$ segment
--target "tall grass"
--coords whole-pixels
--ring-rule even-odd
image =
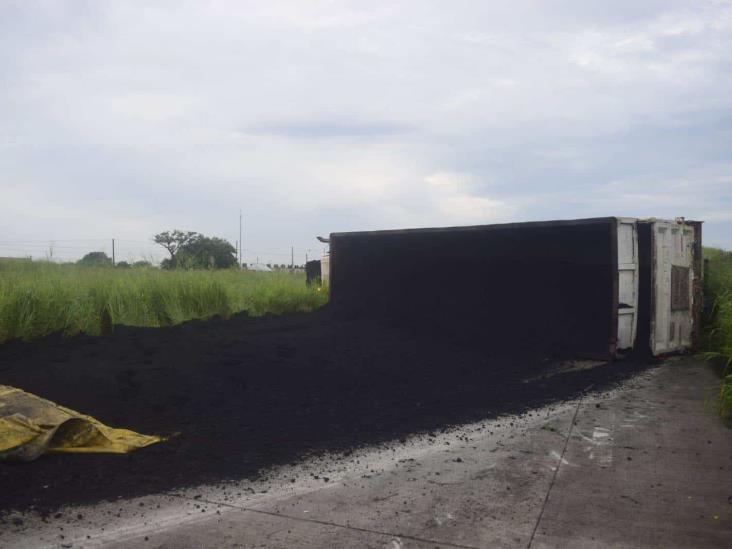
[[[705,248],[704,255],[709,267],[705,275],[705,298],[706,302],[704,319],[705,329],[704,342],[704,353],[707,358],[721,361],[723,369],[722,385],[717,400],[719,414],[726,419],[732,419],[732,252],[709,248]]]
[[[246,311],[255,316],[271,312],[277,314],[300,311],[310,311],[327,302],[327,293],[306,287],[303,275],[287,273],[263,273],[232,270],[220,271],[164,271],[153,268],[125,269],[23,261],[0,261],[0,342],[15,338],[34,339],[54,332],[99,334],[108,331],[115,324],[156,327],[172,325],[195,318],[209,318],[215,315],[226,317],[236,312]]]

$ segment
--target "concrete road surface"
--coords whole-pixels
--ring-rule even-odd
[[[166,548],[211,547],[315,548],[370,547],[377,548],[590,547],[732,547],[732,434],[704,403],[719,382],[708,366],[694,359],[674,359],[633,379],[620,389],[516,417],[480,423],[443,433],[432,433],[382,447],[361,450],[348,455],[322,457],[270,472],[259,482],[244,481],[80,508],[64,509],[59,517],[44,521],[24,514],[0,526],[0,547],[73,547]]]

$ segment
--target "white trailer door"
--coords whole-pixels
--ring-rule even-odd
[[[678,351],[691,347],[692,343],[693,321],[693,246],[695,238],[694,227],[686,224],[668,221],[654,221],[652,231],[652,248],[654,256],[652,263],[653,273],[653,288],[654,306],[652,311],[651,334],[652,351],[654,355]]]
[[[617,230],[618,246],[618,321],[617,346],[618,350],[630,349],[634,346],[637,328],[638,292],[638,247],[636,219],[619,218]]]

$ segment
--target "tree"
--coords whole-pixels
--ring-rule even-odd
[[[131,265],[126,261],[119,261],[121,262],[117,262],[116,266],[119,268],[131,268]]]
[[[165,248],[170,254],[169,267],[176,267],[176,257],[179,250],[200,235],[198,233],[190,231],[181,231],[176,229],[171,232],[167,231],[156,234],[153,238],[154,242]]]
[[[178,262],[194,268],[230,268],[237,265],[236,250],[232,244],[222,238],[214,237],[207,237],[199,234],[179,248],[176,258]]]
[[[152,263],[148,261],[144,260],[137,260],[139,261],[135,261],[132,265],[132,267],[137,268],[144,268],[151,267]]]
[[[112,265],[112,260],[103,252],[97,251],[88,253],[81,258],[77,263],[83,265],[92,265],[96,266],[105,265]]]

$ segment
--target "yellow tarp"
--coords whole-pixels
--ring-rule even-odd
[[[0,385],[0,460],[10,460],[31,461],[45,453],[53,452],[74,453],[126,453],[161,441],[161,437],[144,435],[129,430],[110,428],[95,419],[13,387]]]

